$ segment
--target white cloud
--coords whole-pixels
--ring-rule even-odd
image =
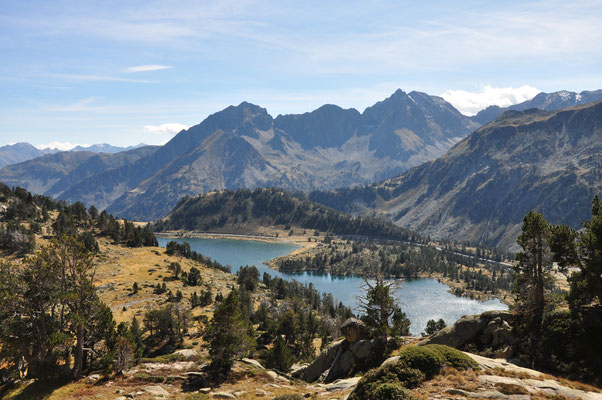
[[[144,128],[146,132],[164,135],[174,135],[185,129],[189,128],[189,126],[183,124],[177,123],[165,123],[160,125],[145,125]]]
[[[125,69],[125,72],[146,72],[162,70],[169,69],[173,67],[171,66],[162,65],[158,65],[152,64],[154,65],[142,65],[129,67]]]
[[[498,88],[487,85],[482,87],[480,92],[472,92],[461,90],[449,90],[442,94],[440,96],[450,103],[465,115],[474,115],[488,106],[495,105],[502,107],[506,107],[526,101],[531,99],[541,91],[529,85],[513,88],[515,87]]]
[[[44,149],[55,149],[61,151],[67,151],[72,149],[78,146],[87,147],[91,146],[87,144],[73,144],[69,142],[62,142],[54,141],[47,144],[45,144],[33,145],[37,148],[41,150]]]

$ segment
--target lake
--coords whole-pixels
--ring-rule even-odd
[[[364,280],[358,276],[342,277],[308,272],[293,274],[287,274],[272,270],[264,264],[265,261],[288,254],[300,247],[293,244],[277,242],[268,242],[244,240],[223,239],[187,238],[172,238],[158,237],[159,245],[165,247],[169,241],[188,242],[192,249],[219,262],[224,265],[230,265],[234,273],[240,266],[249,265],[255,265],[260,273],[260,279],[264,272],[289,280],[295,280],[307,284],[312,283],[317,290],[321,292],[332,293],[335,299],[350,307],[356,307],[356,297]],[[463,315],[477,314],[490,310],[508,309],[506,305],[495,299],[483,302],[463,297],[456,296],[448,292],[449,287],[433,279],[422,278],[404,281],[397,295],[398,302],[411,321],[410,331],[414,335],[420,335],[429,319],[443,319],[448,325],[453,323]]]

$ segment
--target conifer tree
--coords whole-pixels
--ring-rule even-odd
[[[550,280],[549,271],[552,265],[552,260],[549,247],[550,227],[542,214],[531,211],[524,217],[521,233],[516,242],[522,247],[522,251],[516,254],[517,263],[514,268],[514,291],[516,295],[516,306],[528,319],[533,330],[536,335],[541,326],[545,302],[544,291],[546,283]]]
[[[212,370],[218,374],[224,374],[229,372],[233,363],[236,358],[243,357],[251,353],[255,345],[253,336],[250,334],[252,327],[249,321],[244,319],[242,315],[239,295],[237,291],[233,289],[216,308],[212,319],[208,325],[204,334],[205,339],[209,344]]]

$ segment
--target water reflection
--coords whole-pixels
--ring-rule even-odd
[[[192,249],[223,264],[232,266],[232,271],[236,272],[241,265],[256,265],[262,277],[264,272],[289,280],[293,279],[305,284],[312,284],[319,291],[325,293],[332,293],[335,299],[350,307],[355,308],[357,303],[356,297],[363,282],[363,278],[356,276],[335,276],[313,272],[305,272],[293,274],[287,274],[269,269],[263,262],[287,254],[300,247],[293,244],[270,242],[223,239],[181,238],[176,239],[166,238],[158,238],[160,246],[165,246],[169,241],[188,242]],[[424,329],[428,320],[442,318],[447,324],[451,324],[463,315],[477,314],[488,310],[507,309],[507,306],[496,299],[483,302],[455,296],[448,292],[449,287],[433,279],[414,279],[405,281],[397,294],[399,303],[411,322],[411,334],[418,335]]]

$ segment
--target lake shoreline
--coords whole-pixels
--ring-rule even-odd
[[[243,234],[189,231],[167,231],[165,232],[155,232],[155,235],[165,238],[184,239],[189,238],[212,239],[222,239],[248,241],[257,241],[271,243],[277,243],[292,244],[300,247],[285,255],[280,257],[289,257],[305,253],[318,245],[320,237],[312,237],[313,241],[309,242],[307,236],[289,236],[285,237],[256,234]],[[495,299],[508,306],[512,305],[511,299],[508,299],[508,293],[502,292],[498,295],[489,294],[467,289],[457,282],[439,273],[432,273],[420,272],[417,279],[435,279],[449,287],[448,292],[456,296],[483,302],[490,300]],[[280,272],[274,262],[278,257],[268,260],[267,259],[264,263],[269,269]],[[338,277],[343,278],[350,275],[340,275],[334,274],[333,277]],[[295,273],[310,272],[316,272],[311,270],[302,270]],[[463,292],[460,294],[456,293],[459,289]]]
[[[166,238],[182,239],[189,238],[212,239],[225,239],[247,241],[256,241],[272,243],[279,243],[292,244],[300,247],[287,255],[295,254],[302,251],[316,246],[319,239],[314,238],[314,241],[309,242],[307,236],[291,236],[285,237],[255,234],[245,234],[223,233],[210,232],[192,231],[167,231],[163,232],[154,232],[155,236]]]
[[[258,235],[234,235],[195,232],[194,237],[188,232],[181,232],[177,235],[169,234],[157,235],[161,246],[165,247],[169,241],[190,242],[191,249],[223,264],[233,266],[232,272],[236,271],[238,266],[253,265],[257,267],[261,277],[266,272],[274,278],[280,278],[290,281],[294,280],[303,285],[312,285],[320,293],[330,293],[336,305],[340,302],[354,310],[357,306],[357,295],[361,290],[363,278],[356,275],[339,276],[328,274],[313,274],[309,271],[296,274],[291,274],[271,269],[265,262],[296,251],[305,251],[296,244],[309,244],[304,240],[296,242],[290,238],[265,238]],[[404,282],[396,298],[412,322],[411,333],[419,336],[429,319],[444,319],[449,325],[464,315],[471,315],[494,309],[508,309],[499,299],[483,301],[464,296],[457,296],[449,289],[451,287],[432,276],[415,279],[409,279]]]

